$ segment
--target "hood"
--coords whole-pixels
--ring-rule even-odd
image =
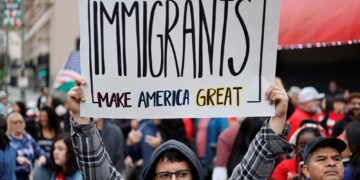
[[[173,149],[177,150],[181,153],[187,158],[192,170],[194,170],[193,175],[193,179],[196,180],[204,180],[201,163],[195,154],[189,147],[182,143],[178,141],[174,140],[169,140],[162,144],[157,148],[154,150],[148,163],[144,169],[142,175],[142,179],[147,180],[152,180],[153,176],[152,172],[154,172],[156,167],[156,163],[159,159],[160,156],[165,152],[171,149]]]

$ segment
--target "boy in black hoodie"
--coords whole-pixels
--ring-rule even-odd
[[[178,141],[173,140],[169,140],[162,144],[157,148],[155,150],[152,155],[149,162],[145,168],[142,175],[142,179],[152,179],[154,178],[160,180],[167,180],[171,179],[174,175],[180,180],[196,179],[200,180],[204,179],[200,162],[194,152],[184,144]]]

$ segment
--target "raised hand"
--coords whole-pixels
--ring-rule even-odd
[[[68,92],[67,99],[69,107],[69,109],[75,121],[76,122],[80,124],[87,124],[91,121],[90,120],[89,118],[84,118],[80,117],[80,102],[84,102],[85,100],[85,99],[81,86],[85,85],[85,81],[83,80],[76,80],[76,86],[75,86],[69,90],[71,91]]]
[[[46,161],[46,157],[44,156],[40,156],[37,161],[40,166],[41,166],[45,165]]]
[[[145,138],[145,142],[146,142],[152,146],[153,148],[157,148],[162,142],[162,140],[161,136],[159,132],[157,132],[155,138],[154,136],[146,135]]]
[[[129,145],[130,146],[135,144],[140,141],[142,137],[142,133],[140,131],[133,129],[129,132],[127,140],[127,145]]]
[[[282,86],[278,85],[271,85],[267,91],[266,92],[266,98],[269,102],[271,104],[275,104],[275,116],[271,117],[270,122],[269,120],[269,125],[273,131],[277,134],[281,134],[284,126],[284,124],[286,121],[286,115],[288,106],[288,102],[289,100],[287,94],[285,90]]]
[[[30,160],[29,161],[26,157],[20,156],[19,155],[16,159],[17,163],[19,163],[21,165],[29,164],[30,166],[32,164]]]

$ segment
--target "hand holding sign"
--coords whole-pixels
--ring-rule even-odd
[[[283,129],[284,124],[286,121],[286,114],[288,106],[288,99],[289,101],[287,94],[285,90],[281,85],[276,84],[271,86],[270,87],[266,93],[266,98],[270,103],[271,104],[275,104],[275,116],[272,116],[269,122],[269,125],[276,134],[281,134]]]
[[[74,87],[68,92],[67,99],[69,105],[69,109],[76,123],[83,124],[87,124],[91,121],[90,120],[89,118],[84,118],[80,117],[80,102],[85,102],[85,98],[83,94],[83,92],[81,88],[82,85],[85,85],[85,82],[86,81],[78,79],[80,80],[76,80],[76,86]]]

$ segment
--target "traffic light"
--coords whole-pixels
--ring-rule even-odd
[[[47,71],[44,69],[43,69],[39,71],[39,76],[43,78],[45,78],[47,74]]]

